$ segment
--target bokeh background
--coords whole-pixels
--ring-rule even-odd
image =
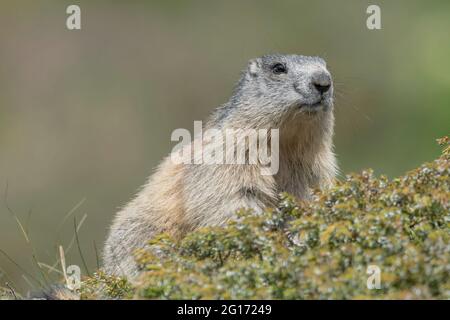
[[[43,264],[40,271],[35,261],[51,265],[56,261],[56,247],[62,244],[66,250],[67,264],[81,264],[80,248],[90,270],[95,270],[110,220],[117,208],[128,201],[164,155],[172,149],[170,134],[176,128],[192,129],[194,120],[204,119],[213,108],[226,101],[248,59],[273,52],[319,55],[327,60],[336,83],[336,150],[341,170],[345,173],[371,167],[378,173],[393,177],[436,157],[440,153],[434,139],[449,133],[450,113],[450,2],[411,0],[385,1],[300,1],[249,0],[245,1],[94,1],[2,0],[0,6],[0,284],[7,282],[19,291],[27,291],[34,281],[32,277],[42,279],[49,269]],[[66,9],[69,4],[79,4],[82,11],[82,31],[70,31],[65,28]],[[366,28],[366,8],[370,3],[381,6],[382,30],[371,31]],[[74,235],[74,222],[80,224],[78,245]]]

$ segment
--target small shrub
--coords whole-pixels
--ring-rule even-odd
[[[151,250],[144,250],[138,253],[143,272],[133,289],[135,298],[182,299],[365,299],[450,298],[450,269],[449,138],[439,140],[444,149],[442,156],[431,163],[427,163],[399,178],[390,180],[383,176],[376,178],[371,170],[348,176],[330,190],[314,192],[313,201],[300,203],[287,194],[282,195],[278,208],[267,211],[257,216],[247,211],[238,212],[236,219],[224,227],[204,228],[190,234],[179,242],[163,235],[151,241],[151,247],[158,247],[158,257],[154,256]],[[381,271],[381,289],[369,290],[366,285],[368,276],[366,268],[370,265],[377,265]]]
[[[84,281],[80,291],[80,295],[81,299],[96,299],[100,298],[117,299],[122,299],[131,298],[133,290],[130,283],[125,279],[105,274],[104,272],[98,270],[92,277],[88,278]]]
[[[431,163],[427,163],[399,178],[391,180],[383,176],[376,178],[371,170],[346,176],[330,190],[314,192],[312,202],[298,202],[288,194],[281,194],[279,206],[256,216],[249,211],[239,211],[235,220],[224,227],[211,227],[197,230],[178,242],[163,234],[149,241],[150,249],[136,252],[142,273],[133,285],[125,280],[100,273],[84,281],[81,292],[84,299],[104,297],[113,298],[164,299],[450,299],[450,174],[450,140],[446,137],[438,141],[443,148],[442,156]],[[368,265],[377,265],[381,271],[381,288],[369,290],[367,286],[367,269]]]

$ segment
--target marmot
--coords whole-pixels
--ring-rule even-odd
[[[249,129],[279,129],[279,171],[273,175],[262,175],[258,164],[175,164],[169,156],[164,160],[133,200],[117,213],[112,224],[104,249],[104,268],[107,273],[121,276],[132,277],[138,273],[134,255],[135,249],[144,247],[153,236],[165,232],[178,238],[200,227],[225,224],[239,208],[250,208],[257,212],[276,204],[280,192],[287,192],[301,199],[308,198],[310,188],[327,186],[331,184],[337,171],[332,142],[334,121],[333,108],[333,82],[324,60],[318,57],[273,54],[250,60],[229,101],[215,110],[205,126],[223,131],[228,128]]]

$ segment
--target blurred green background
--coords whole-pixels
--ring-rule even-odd
[[[449,133],[450,113],[450,2],[410,0],[386,1],[261,1],[68,1],[2,0],[0,7],[0,221],[0,249],[34,277],[42,277],[32,258],[50,264],[56,261],[56,245],[63,244],[67,252],[67,264],[82,265],[77,244],[67,249],[74,235],[74,217],[80,222],[87,215],[79,231],[80,247],[90,268],[96,268],[95,244],[100,252],[111,219],[117,208],[128,201],[162,158],[171,150],[170,133],[176,128],[192,129],[194,120],[204,119],[213,108],[226,101],[248,59],[272,52],[318,55],[326,58],[336,84],[336,150],[341,170],[345,173],[371,167],[379,174],[398,175],[436,157],[440,151],[434,139]],[[0,252],[0,286],[7,281],[23,292],[33,280]],[[77,3],[82,9],[82,31],[66,30],[66,6]],[[381,6],[382,30],[371,31],[366,28],[366,9],[370,3]],[[15,213],[27,231],[31,245],[27,243],[11,212]]]

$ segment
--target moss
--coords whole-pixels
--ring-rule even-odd
[[[431,163],[427,163],[401,177],[391,180],[383,176],[376,178],[371,170],[349,175],[328,191],[314,191],[313,202],[298,202],[291,196],[283,194],[278,207],[257,216],[248,211],[239,211],[236,219],[224,227],[204,228],[190,234],[178,242],[162,234],[150,242],[150,249],[137,252],[138,261],[143,271],[137,282],[132,285],[103,279],[109,288],[121,288],[105,291],[114,297],[128,297],[158,299],[363,299],[450,298],[450,261],[449,162],[450,152],[448,137],[439,140],[444,150],[442,156]],[[377,265],[381,271],[381,288],[372,290],[367,289],[368,265]]]
[[[80,290],[80,295],[81,299],[96,299],[100,298],[117,299],[124,299],[132,297],[133,290],[130,283],[125,279],[108,275],[103,272],[97,272],[91,277],[83,281],[83,284]]]

